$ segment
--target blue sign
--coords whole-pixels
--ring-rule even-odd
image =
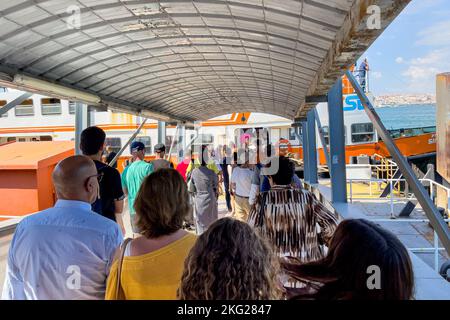
[[[346,111],[364,110],[364,108],[357,94],[350,94],[352,95],[348,95],[344,96],[343,106],[343,110]]]

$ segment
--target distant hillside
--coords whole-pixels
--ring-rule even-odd
[[[395,105],[416,104],[436,104],[436,96],[429,94],[409,94],[411,95],[403,94],[399,94],[397,95],[381,95],[375,97],[375,106],[390,105]]]

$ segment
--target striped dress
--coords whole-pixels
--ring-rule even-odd
[[[298,258],[301,262],[308,262],[317,260],[324,257],[324,249],[323,244],[328,243],[334,232],[338,223],[338,218],[320,203],[312,193],[304,189],[297,189],[290,186],[273,186],[270,191],[262,192],[258,197],[250,213],[248,223],[254,227],[260,234],[271,242],[278,255],[281,257],[289,256]]]

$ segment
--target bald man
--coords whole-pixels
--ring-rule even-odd
[[[20,222],[17,227],[9,249],[7,271],[3,290],[2,299],[13,299],[44,300],[61,299],[67,300],[76,299],[103,299],[110,266],[116,249],[123,240],[123,235],[118,225],[111,220],[91,211],[91,205],[97,198],[99,190],[99,176],[94,162],[86,156],[73,156],[63,160],[55,167],[52,177],[58,199],[55,206],[27,217]]]

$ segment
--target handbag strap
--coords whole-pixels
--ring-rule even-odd
[[[128,238],[126,239],[125,239],[120,248],[120,253],[118,261],[117,281],[116,294],[116,299],[120,300],[120,293],[122,292],[121,279],[122,270],[124,257],[127,245],[132,239],[133,238]]]

